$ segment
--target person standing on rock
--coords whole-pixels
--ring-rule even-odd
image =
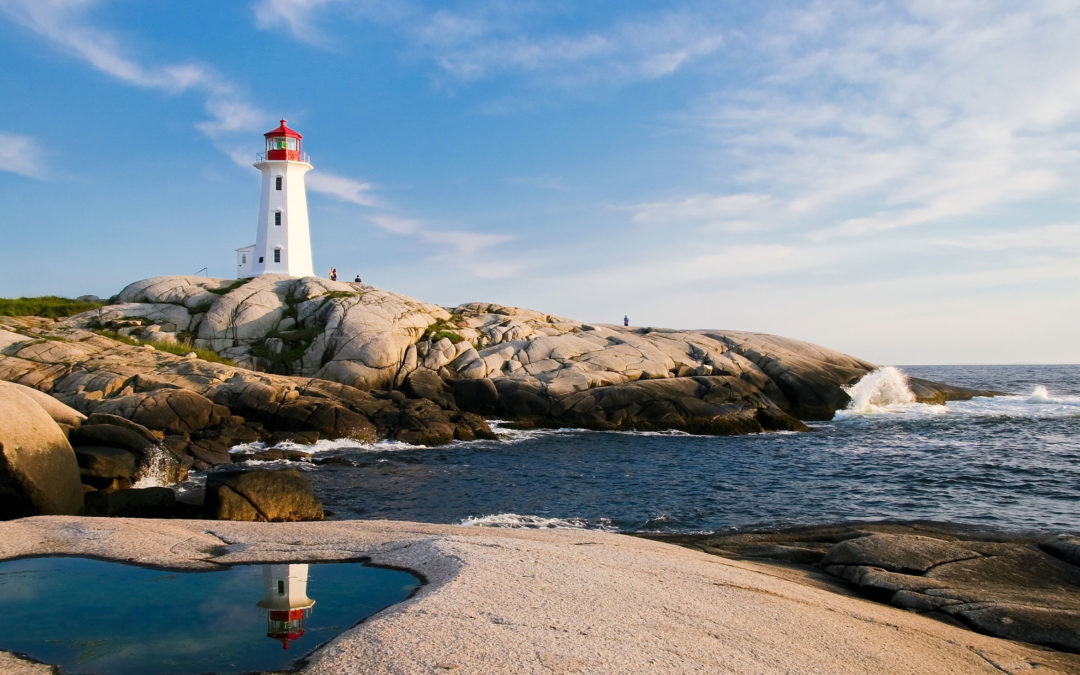
[[[355,283],[363,283],[359,274],[357,274],[354,280]]]
[[[331,267],[328,274],[329,280],[334,281],[338,280],[337,279],[337,273],[335,268]]]
[[[629,323],[629,320],[628,315],[624,315],[623,322],[624,322],[624,326],[628,327]]]

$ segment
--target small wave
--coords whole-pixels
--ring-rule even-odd
[[[306,445],[290,441],[285,441],[274,444],[269,444],[262,442],[255,442],[236,445],[229,449],[231,454],[249,454],[268,449],[295,450],[313,454],[346,449],[351,450],[381,452],[387,451],[423,449],[429,446],[410,444],[395,440],[384,440],[373,443],[358,441],[354,439],[344,438],[340,439],[322,439],[311,445]]]
[[[1080,406],[1080,396],[1071,396],[1067,395],[1059,396],[1052,396],[1044,385],[1036,385],[1031,393],[1026,399],[1027,403],[1066,406]]]
[[[533,515],[524,515],[512,513],[502,513],[490,515],[464,518],[459,524],[463,526],[478,527],[522,528],[535,529],[604,529],[603,522],[600,527],[591,527],[587,520],[579,518],[550,518]]]

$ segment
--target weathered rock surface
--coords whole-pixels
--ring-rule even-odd
[[[723,434],[802,428],[798,420],[827,419],[850,400],[843,389],[876,367],[868,362],[798,340],[738,331],[686,331],[587,324],[526,309],[477,302],[446,309],[362,284],[268,275],[240,282],[189,277],[160,277],[132,283],[119,294],[119,303],[73,318],[70,325],[87,326],[103,324],[151,339],[186,336],[254,370],[319,378],[367,391],[399,389],[446,410],[460,410],[514,419],[530,425],[577,426],[599,429],[681,429],[694,432]],[[340,434],[343,426],[364,437],[372,433],[347,415],[319,413],[321,434]],[[970,397],[978,392],[918,381],[916,394],[922,401]],[[470,436],[470,425],[447,421],[434,424],[430,443]],[[399,438],[413,442],[425,435],[408,418],[429,413],[411,409],[395,426]],[[198,392],[238,413],[235,387],[216,396]],[[113,403],[133,411],[141,398]],[[252,416],[265,423],[265,414]]]
[[[0,378],[46,392],[90,418],[74,434],[76,444],[124,448],[139,455],[151,444],[165,446],[184,463],[198,469],[229,460],[227,450],[230,445],[272,438],[277,431],[306,437],[353,438],[360,441],[391,438],[424,444],[444,443],[457,438],[491,437],[490,429],[479,415],[441,407],[425,399],[410,399],[397,392],[367,392],[345,384],[307,377],[273,375],[132,346],[83,330],[40,319],[0,319]]]
[[[866,596],[900,607],[956,622],[991,635],[1080,653],[1080,558],[1073,557],[1080,541],[1075,538],[1009,536],[989,531],[934,524],[860,524],[848,526],[798,528],[773,533],[656,537],[715,554],[814,566],[848,582]]]
[[[274,470],[257,469],[248,471],[226,472],[216,472],[208,475],[207,481],[205,507],[207,516],[219,520],[229,520],[271,522],[284,522],[322,520],[324,515],[321,503],[314,494],[309,481],[296,469]]]
[[[63,431],[44,408],[38,402],[15,387],[0,387],[0,518],[11,518],[37,514],[79,514],[83,507],[83,492],[80,481],[79,467],[74,453]]]

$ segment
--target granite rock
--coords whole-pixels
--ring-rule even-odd
[[[11,518],[37,514],[52,515],[78,515],[82,510],[83,502],[79,468],[75,455],[64,433],[50,415],[35,399],[25,395],[15,387],[0,387],[0,518]]]

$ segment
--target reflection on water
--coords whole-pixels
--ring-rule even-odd
[[[315,602],[307,596],[308,564],[268,564],[262,566],[265,586],[263,599],[257,605],[267,610],[267,636],[281,642],[284,649],[288,649],[291,641],[295,641],[304,635],[305,623]]]
[[[64,673],[131,674],[274,671],[289,667],[291,662],[383,608],[407,598],[420,584],[416,577],[406,572],[345,563],[240,565],[213,572],[190,572],[147,568],[75,557],[53,557],[0,561],[0,650],[25,654],[33,659],[58,666]]]

